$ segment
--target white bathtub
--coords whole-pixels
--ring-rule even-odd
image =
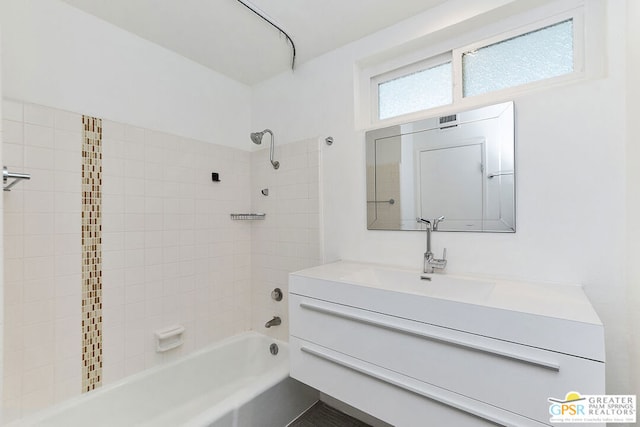
[[[284,427],[318,399],[318,392],[290,378],[289,373],[288,344],[253,332],[247,332],[222,341],[175,362],[145,371],[15,422],[8,426],[90,426],[95,427],[146,426],[269,427]],[[271,343],[276,343],[280,349],[276,357],[269,352]]]

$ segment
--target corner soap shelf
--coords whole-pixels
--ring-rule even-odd
[[[263,213],[231,213],[230,216],[232,220],[264,220],[267,214]]]

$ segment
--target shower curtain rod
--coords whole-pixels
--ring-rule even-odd
[[[292,57],[291,68],[293,71],[296,57],[296,50],[295,45],[291,37],[281,28],[265,16],[260,13],[256,10],[243,1],[241,0],[236,0],[241,4],[268,23],[275,28],[287,38],[291,45],[292,51]]]

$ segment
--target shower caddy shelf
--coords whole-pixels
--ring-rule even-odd
[[[232,220],[264,220],[267,214],[263,213],[231,213],[230,216]]]

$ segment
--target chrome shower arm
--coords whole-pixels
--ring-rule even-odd
[[[265,129],[264,132],[268,132],[271,136],[270,151],[270,161],[272,165],[277,170],[279,166],[279,162],[273,160],[274,156],[274,147],[275,143],[274,139],[274,135],[272,131],[268,129]]]
[[[251,140],[256,144],[260,145],[262,143],[262,139],[265,133],[269,133],[271,137],[270,148],[270,161],[274,169],[278,169],[281,164],[273,159],[274,155],[274,151],[275,139],[273,132],[269,129],[262,130],[264,131],[251,133],[250,136]]]

